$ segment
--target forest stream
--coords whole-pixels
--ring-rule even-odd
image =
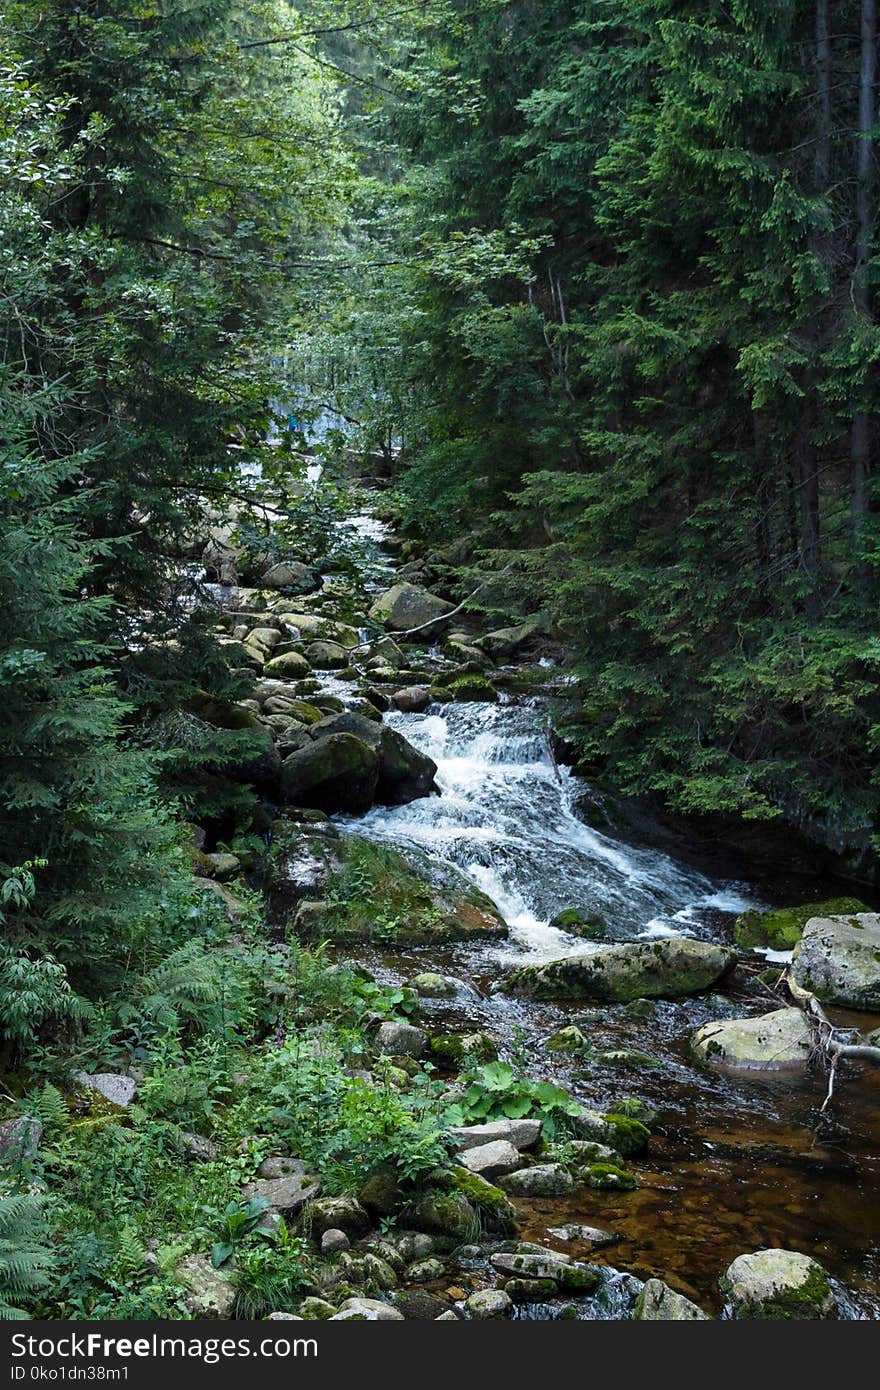
[[[637,941],[683,936],[730,944],[737,915],[750,907],[771,907],[840,894],[840,884],[795,880],[784,867],[731,877],[730,857],[696,846],[681,855],[670,853],[645,817],[636,831],[602,814],[603,800],[554,757],[548,736],[553,698],[566,678],[551,660],[544,659],[547,693],[503,694],[498,702],[434,703],[420,713],[386,712],[385,721],[436,762],[439,794],[336,819],[344,831],[454,866],[492,899],[510,929],[507,940],[404,950],[370,944],[353,953],[382,983],[405,984],[420,972],[433,971],[460,982],[455,998],[422,1000],[426,1026],[443,1032],[481,1030],[533,1077],[551,1079],[600,1112],[622,1095],[638,1097],[657,1113],[648,1153],[636,1162],[639,1190],[623,1192],[579,1188],[565,1197],[517,1199],[520,1238],[617,1270],[591,1299],[519,1306],[517,1316],[625,1317],[641,1280],[658,1277],[705,1308],[721,1311],[718,1277],[738,1254],[774,1246],[812,1254],[847,1289],[842,1316],[880,1316],[880,1209],[872,1199],[880,1174],[880,1075],[872,1067],[848,1067],[830,1114],[819,1120],[827,1083],[823,1075],[721,1071],[697,1063],[688,1044],[694,1030],[711,1020],[761,1013],[774,1006],[740,981],[678,1001],[660,999],[584,1010],[584,1004],[535,1002],[501,993],[497,985],[516,968],[596,949],[597,945],[548,924],[564,908],[602,920],[604,940]],[[389,529],[367,513],[341,522],[338,533],[357,555],[365,588],[373,593],[393,582],[393,564],[382,548]],[[546,1037],[577,1017],[590,1036],[590,1059],[545,1050]],[[564,1229],[581,1224],[613,1232],[615,1242],[597,1251]],[[346,698],[346,685],[327,674],[323,688]],[[836,1012],[835,1022],[868,1028],[871,1021]],[[781,970],[788,957],[769,953]]]

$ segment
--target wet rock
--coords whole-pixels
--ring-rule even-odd
[[[670,1320],[674,1321],[697,1320],[711,1320],[699,1307],[658,1279],[651,1279],[646,1282],[635,1303],[634,1316],[635,1320]]]
[[[33,1161],[38,1154],[43,1133],[43,1124],[39,1119],[27,1116],[20,1116],[0,1122],[0,1166],[13,1169]]]
[[[343,1230],[331,1228],[323,1232],[320,1244],[321,1254],[328,1255],[350,1250],[350,1239]]]
[[[869,1012],[880,1012],[880,914],[860,913],[854,915],[812,919],[808,921],[794,955],[792,974],[797,984],[815,994],[821,1001]]]
[[[601,947],[589,955],[573,956],[517,971],[503,986],[506,992],[541,1000],[593,998],[622,1003],[640,997],[681,997],[709,987],[735,963],[735,952],[723,946],[684,938],[669,938],[660,940]]]
[[[491,1178],[513,1173],[522,1166],[523,1161],[518,1150],[508,1140],[498,1139],[488,1143],[465,1149],[461,1155],[460,1163],[471,1172],[487,1178]]]
[[[376,795],[378,802],[387,805],[403,805],[430,794],[435,788],[437,765],[429,756],[418,750],[399,733],[386,726],[382,726],[379,750],[379,771]]]
[[[597,1249],[617,1243],[621,1240],[621,1236],[617,1233],[578,1223],[567,1223],[560,1226],[548,1228],[548,1234],[561,1241],[567,1241],[588,1242],[592,1247]]]
[[[602,1190],[612,1190],[629,1191],[636,1190],[639,1184],[635,1175],[615,1164],[599,1162],[590,1165],[582,1171],[581,1175],[590,1187]]]
[[[476,1210],[484,1230],[503,1235],[515,1235],[517,1221],[515,1208],[507,1195],[484,1176],[464,1166],[455,1166],[450,1171],[451,1184],[455,1190],[462,1193]]]
[[[379,1300],[360,1297],[352,1297],[344,1301],[339,1310],[331,1320],[398,1321],[403,1320],[403,1314],[395,1307]]]
[[[765,1249],[735,1258],[719,1282],[734,1319],[787,1320],[801,1320],[831,1318],[836,1314],[836,1299],[827,1274],[818,1262],[799,1252],[774,1249]]]
[[[573,1124],[577,1134],[582,1138],[611,1147],[624,1157],[634,1156],[644,1151],[650,1138],[650,1131],[642,1122],[630,1116],[610,1112],[604,1115],[584,1106],[573,1118]]]
[[[431,702],[431,696],[429,688],[418,686],[409,686],[396,691],[391,696],[391,702],[399,710],[403,712],[412,712],[416,713],[424,711]]]
[[[594,915],[587,915],[576,909],[563,909],[552,918],[550,925],[569,934],[588,939],[602,940],[607,930],[603,919]]]
[[[432,999],[454,998],[458,991],[458,984],[454,979],[431,972],[423,972],[412,979],[410,983],[421,997]]]
[[[737,944],[746,949],[759,947],[782,951],[792,950],[800,940],[807,922],[813,918],[829,918],[869,912],[869,908],[857,898],[841,898],[822,902],[809,903],[798,908],[776,909],[766,912],[753,909],[741,914],[736,921],[734,935]]]
[[[75,1079],[83,1086],[98,1093],[111,1103],[121,1108],[128,1108],[137,1093],[136,1081],[130,1077],[114,1073],[102,1073],[90,1074],[80,1071],[75,1073]]]
[[[428,1258],[433,1254],[435,1247],[435,1241],[433,1236],[426,1233],[414,1231],[415,1232],[405,1232],[397,1237],[396,1244],[399,1254],[405,1262],[411,1263]]]
[[[287,799],[292,802],[331,813],[344,812],[355,814],[365,812],[373,803],[379,772],[379,761],[376,750],[354,735],[338,732],[290,755],[284,762],[281,769],[282,788]]]
[[[438,1259],[431,1257],[411,1264],[404,1272],[405,1279],[411,1283],[426,1283],[433,1282],[442,1278],[444,1271],[444,1264]]]
[[[217,1320],[231,1318],[236,1296],[231,1274],[222,1269],[214,1269],[208,1256],[203,1254],[192,1254],[185,1257],[177,1266],[175,1272],[176,1278],[185,1289],[184,1304],[194,1319]]]
[[[508,1194],[521,1197],[556,1196],[566,1195],[574,1191],[576,1184],[574,1177],[561,1164],[547,1163],[534,1165],[506,1175],[499,1178],[498,1185]]]
[[[417,1058],[423,1055],[427,1045],[427,1036],[424,1031],[410,1024],[391,1022],[381,1023],[377,1036],[377,1047],[380,1053],[389,1056],[408,1056]]]
[[[394,632],[408,632],[416,628],[421,629],[430,624],[429,632],[435,636],[448,624],[448,616],[453,610],[453,605],[419,586],[404,582],[395,585],[375,601],[369,612],[369,618]]]
[[[512,1301],[509,1294],[502,1290],[490,1289],[484,1289],[473,1294],[467,1299],[466,1308],[471,1317],[477,1320],[488,1320],[501,1319],[510,1316],[512,1309]]]
[[[533,620],[518,625],[489,632],[478,640],[478,645],[495,660],[506,659],[512,656],[537,634],[541,625]]]
[[[504,1140],[521,1152],[534,1148],[540,1139],[541,1131],[541,1121],[524,1119],[522,1120],[501,1120],[483,1124],[451,1128],[449,1132],[454,1139],[456,1148],[461,1151],[498,1140]]]
[[[808,1062],[812,1047],[812,1033],[804,1012],[796,1008],[782,1008],[755,1018],[727,1020],[706,1024],[693,1035],[690,1046],[700,1059],[714,1065],[763,1070],[786,1069],[803,1069]]]
[[[427,1192],[403,1211],[400,1221],[418,1230],[434,1235],[446,1237],[460,1244],[474,1238],[480,1227],[480,1223],[476,1209],[461,1192]]]
[[[490,1262],[496,1270],[531,1280],[551,1280],[558,1289],[569,1292],[587,1293],[595,1289],[601,1280],[601,1272],[598,1267],[574,1261],[568,1255],[525,1243],[520,1243],[515,1250],[495,1253],[490,1258]],[[509,1282],[505,1287],[511,1292]]]
[[[549,1036],[544,1044],[547,1050],[568,1053],[577,1053],[585,1050],[589,1047],[588,1039],[576,1025],[569,1025],[559,1029]]]
[[[406,1320],[441,1320],[451,1312],[447,1299],[421,1288],[400,1291],[396,1298],[396,1305]],[[455,1312],[451,1314],[455,1319]]]

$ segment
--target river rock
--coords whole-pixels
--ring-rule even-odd
[[[300,679],[308,675],[310,671],[309,664],[303,655],[294,651],[290,651],[274,657],[265,663],[263,670],[265,676],[295,680]]]
[[[471,1295],[468,1299],[465,1306],[470,1316],[476,1320],[492,1320],[505,1318],[510,1316],[513,1305],[510,1297],[504,1290],[488,1289],[483,1289]]]
[[[429,688],[418,686],[409,686],[396,691],[391,696],[391,701],[399,711],[418,713],[424,711],[431,702],[431,694]]]
[[[739,916],[735,924],[734,935],[737,944],[746,949],[760,947],[780,951],[791,951],[801,938],[807,922],[813,918],[828,918],[868,912],[869,908],[857,898],[843,898],[819,902],[814,902],[795,908],[776,909],[769,911],[749,910]]]
[[[521,1152],[534,1148],[541,1136],[541,1121],[524,1119],[522,1120],[503,1120],[477,1125],[450,1128],[449,1132],[455,1141],[455,1146],[460,1152],[496,1141],[505,1141]]]
[[[617,1243],[623,1238],[617,1233],[579,1223],[567,1223],[561,1226],[548,1228],[548,1234],[561,1241],[574,1241],[588,1243],[596,1249]]]
[[[330,813],[345,812],[355,814],[367,811],[373,803],[379,772],[379,760],[376,750],[358,737],[347,733],[336,733],[286,757],[281,769],[282,788],[288,801]]]
[[[417,1058],[423,1055],[427,1045],[427,1036],[423,1030],[410,1024],[389,1021],[381,1024],[377,1036],[377,1048],[380,1053],[389,1056],[407,1056]]]
[[[403,1211],[399,1219],[402,1225],[417,1231],[448,1238],[460,1243],[472,1240],[480,1228],[480,1222],[476,1209],[460,1191],[444,1192],[427,1191]]]
[[[344,1252],[350,1249],[350,1240],[344,1231],[335,1228],[331,1228],[322,1234],[320,1243],[321,1253],[326,1255]]]
[[[836,1299],[826,1271],[817,1261],[799,1252],[775,1249],[765,1249],[736,1258],[719,1281],[734,1319],[791,1320],[821,1319],[832,1317],[836,1314]]]
[[[498,1185],[510,1195],[529,1198],[540,1196],[564,1196],[574,1191],[576,1185],[574,1177],[560,1164],[548,1163],[534,1165],[498,1178]]]
[[[176,1278],[185,1289],[184,1304],[194,1319],[216,1320],[230,1318],[236,1297],[232,1276],[223,1269],[214,1269],[208,1256],[203,1254],[190,1254],[180,1261],[175,1270]]]
[[[593,998],[622,1003],[641,997],[681,997],[706,989],[731,967],[736,958],[735,952],[727,947],[686,938],[667,938],[661,940],[600,947],[590,954],[573,956],[517,971],[503,986],[504,991],[537,999],[570,999]]]
[[[512,1173],[521,1166],[523,1161],[517,1148],[506,1140],[498,1139],[490,1142],[465,1149],[461,1154],[460,1163],[472,1173],[489,1178]]]
[[[453,612],[453,605],[419,586],[404,582],[395,585],[375,601],[369,612],[369,618],[395,632],[407,632],[431,624],[430,631],[434,636],[448,624],[448,615]]]
[[[873,913],[859,913],[854,915],[811,919],[805,926],[802,938],[795,950],[792,973],[797,984],[815,994],[821,1001],[869,1012],[880,1012],[880,915]]]
[[[411,980],[411,987],[415,989],[420,997],[430,999],[446,999],[455,997],[458,992],[459,985],[454,979],[432,972],[422,972]]]
[[[346,667],[350,664],[351,655],[347,649],[340,644],[329,640],[320,640],[312,643],[305,649],[305,655],[309,663],[314,670],[338,670]]]
[[[699,1307],[658,1279],[650,1279],[645,1284],[636,1301],[633,1317],[637,1320],[669,1320],[673,1321],[696,1320],[711,1320]]]
[[[540,625],[532,620],[518,625],[496,630],[486,634],[478,640],[479,647],[490,655],[495,660],[510,658],[527,642],[536,635]]]
[[[360,1297],[351,1297],[343,1302],[339,1310],[330,1320],[403,1321],[403,1315],[398,1309],[387,1303],[378,1300]]]
[[[691,1045],[696,1056],[710,1064],[737,1068],[768,1070],[805,1068],[813,1045],[811,1030],[804,1012],[797,1008],[782,1008],[754,1018],[723,1020],[704,1025],[692,1036]]]
[[[383,725],[379,749],[379,771],[376,792],[377,801],[385,805],[403,805],[430,794],[435,788],[437,765],[430,757],[417,749],[395,730]]]
[[[265,588],[280,589],[291,589],[300,594],[312,592],[320,586],[320,576],[307,565],[294,561],[273,564],[261,577],[261,583]]]

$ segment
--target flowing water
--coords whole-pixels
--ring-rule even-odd
[[[557,768],[548,746],[544,709],[539,701],[433,706],[425,714],[389,715],[388,721],[437,761],[440,795],[397,808],[377,808],[357,822],[357,832],[406,850],[413,847],[458,867],[493,898],[511,928],[508,941],[440,950],[425,948],[374,961],[384,979],[404,980],[429,967],[453,973],[469,986],[456,1001],[435,1004],[440,1027],[484,1027],[506,1052],[515,1043],[534,1075],[554,1077],[587,1103],[600,1107],[628,1093],[654,1104],[661,1116],[648,1156],[636,1165],[642,1186],[635,1194],[581,1190],[572,1198],[535,1200],[521,1204],[524,1237],[579,1254],[577,1245],[554,1243],[547,1230],[565,1221],[613,1228],[622,1240],[599,1259],[643,1278],[660,1276],[707,1307],[720,1308],[717,1278],[736,1255],[772,1244],[815,1255],[855,1292],[854,1316],[880,1317],[880,1142],[878,1077],[852,1069],[835,1111],[840,1125],[815,1128],[825,1085],[819,1077],[724,1076],[695,1065],[687,1047],[692,1030],[713,1018],[765,1011],[772,1003],[714,995],[675,1003],[658,1001],[642,1019],[621,1007],[601,1009],[586,1031],[596,1048],[638,1048],[658,1065],[633,1069],[579,1062],[543,1050],[543,1040],[576,1010],[575,1006],[537,1004],[493,992],[498,978],[517,965],[596,948],[548,924],[560,908],[573,907],[604,920],[607,937],[628,940],[676,933],[729,941],[735,915],[763,897],[748,885],[679,863],[664,852],[591,829],[577,812],[584,786],[565,768]],[[586,1316],[621,1316],[594,1304]]]

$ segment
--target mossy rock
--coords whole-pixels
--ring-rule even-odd
[[[498,1054],[495,1043],[488,1035],[482,1032],[454,1033],[440,1035],[430,1038],[430,1051],[441,1060],[458,1065],[465,1063],[483,1063],[497,1060]]]
[[[570,908],[558,912],[551,920],[550,925],[557,929],[581,938],[595,940],[603,940],[607,928],[603,919],[597,915],[587,915],[576,909]]]
[[[539,1000],[592,999],[625,1003],[635,999],[660,997],[679,998],[708,988],[735,963],[735,952],[727,947],[683,937],[599,947],[591,954],[571,956],[518,970],[502,985],[503,991]]]
[[[644,1152],[650,1139],[650,1131],[646,1124],[633,1116],[612,1111],[605,1114],[604,1117],[609,1145],[624,1157],[632,1157]]]
[[[452,1240],[458,1243],[468,1243],[478,1238],[482,1228],[481,1218],[476,1208],[460,1190],[436,1191],[429,1190],[404,1210],[400,1218],[401,1225],[407,1228]]]
[[[750,910],[740,915],[735,924],[734,934],[737,945],[745,949],[760,947],[781,951],[792,950],[801,939],[806,923],[813,918],[825,918],[870,912],[870,908],[856,898],[843,898],[806,904],[800,907],[774,910],[767,912]]]
[[[431,684],[431,695],[434,700],[441,703],[454,702],[498,702],[498,693],[491,681],[483,675],[470,674],[451,678],[440,677]]]
[[[581,1030],[576,1025],[569,1025],[557,1030],[546,1039],[545,1046],[546,1050],[564,1053],[577,1053],[585,1051],[589,1047],[588,1040]]]
[[[644,1127],[649,1127],[655,1123],[659,1115],[655,1108],[638,1098],[632,1097],[622,1097],[609,1108],[606,1119],[610,1120],[614,1117],[624,1117],[639,1121]]]
[[[728,1300],[733,1318],[741,1320],[812,1320],[833,1317],[837,1308],[836,1298],[826,1271],[814,1259],[799,1252],[774,1249],[764,1249],[735,1259],[720,1280],[720,1288]]]
[[[507,1281],[504,1285],[504,1290],[513,1302],[541,1302],[555,1297],[559,1293],[559,1288],[556,1282],[550,1279],[536,1279],[514,1278]]]
[[[590,1187],[600,1189],[629,1191],[636,1190],[639,1185],[637,1178],[629,1171],[609,1163],[597,1163],[590,1166],[583,1171],[584,1179]]]
[[[451,1170],[451,1183],[454,1190],[463,1194],[479,1214],[484,1228],[493,1233],[512,1236],[516,1230],[516,1211],[505,1192],[482,1177],[462,1167],[457,1166]]]

